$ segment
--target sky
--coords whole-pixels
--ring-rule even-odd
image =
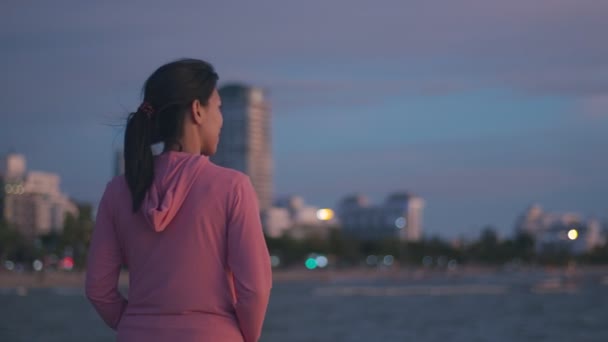
[[[423,0],[241,1],[107,1],[95,3],[63,0],[30,2],[7,0],[0,7],[0,155],[13,150],[26,155],[30,169],[60,173],[63,190],[76,199],[97,203],[113,171],[113,151],[121,147],[124,119],[140,104],[141,86],[148,75],[161,64],[184,56],[209,60],[220,73],[221,83],[237,81],[266,88],[272,105],[272,141],[277,195],[299,194],[312,205],[333,207],[344,195],[363,193],[379,205],[391,191],[408,191],[425,198],[424,234],[451,237],[475,234],[488,223],[508,236],[516,219],[531,203],[538,203],[551,212],[578,212],[584,216],[608,219],[608,45],[604,42],[608,26],[608,2],[597,0],[468,0],[446,1]]]

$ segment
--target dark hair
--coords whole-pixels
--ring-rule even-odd
[[[182,150],[179,141],[183,134],[183,124],[189,109],[194,100],[199,100],[202,105],[207,105],[209,99],[217,85],[218,76],[212,65],[204,61],[193,59],[182,59],[164,65],[157,69],[146,81],[143,88],[143,102],[139,109],[128,116],[124,140],[125,175],[132,197],[133,212],[138,211],[154,179],[154,160],[151,145],[163,142],[166,148],[177,145]]]

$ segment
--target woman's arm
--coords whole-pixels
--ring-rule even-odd
[[[106,324],[115,330],[127,305],[127,300],[122,296],[118,290],[118,282],[122,261],[120,249],[116,234],[112,215],[111,204],[110,185],[108,185],[99,206],[89,252],[85,288],[86,295]]]
[[[272,278],[270,260],[260,221],[260,215],[256,193],[248,177],[244,176],[238,179],[233,194],[233,200],[227,227],[228,233],[228,264],[233,274],[237,300],[235,306],[237,316],[241,330],[246,342],[253,342],[258,340],[260,336],[272,286]]]

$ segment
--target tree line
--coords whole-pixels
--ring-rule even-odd
[[[331,267],[351,267],[370,266],[370,256],[372,261],[385,256],[390,256],[391,266],[413,266],[446,267],[450,261],[460,264],[493,265],[503,265],[509,263],[551,265],[563,265],[572,261],[589,264],[608,264],[608,243],[582,255],[574,255],[564,249],[557,249],[538,254],[534,237],[521,233],[507,239],[499,239],[496,229],[489,226],[484,228],[478,238],[472,241],[456,243],[447,241],[439,237],[432,237],[413,242],[407,242],[396,239],[372,240],[358,240],[345,234],[336,228],[328,228],[328,233],[323,236],[311,236],[297,240],[287,235],[277,238],[266,237],[269,253],[280,260],[278,267],[301,267],[311,254],[324,255],[329,258]],[[73,259],[75,269],[85,268],[87,253],[94,225],[91,205],[79,205],[80,215],[76,217],[67,215],[62,232],[52,232],[33,239],[27,239],[8,223],[0,221],[0,261],[9,261],[29,266],[35,260],[48,260],[49,255],[58,258],[68,256]]]

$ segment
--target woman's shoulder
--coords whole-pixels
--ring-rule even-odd
[[[224,181],[225,183],[234,184],[247,180],[249,177],[244,173],[240,171],[233,169],[221,166],[214,163],[210,162],[211,171],[214,175],[214,179]]]
[[[225,193],[231,196],[240,191],[252,189],[253,188],[251,180],[249,176],[243,172],[233,169],[217,165],[217,164],[210,163],[210,173],[207,174],[208,177],[203,177],[199,178],[204,182],[210,184],[206,182],[214,183],[211,187],[217,191]]]

